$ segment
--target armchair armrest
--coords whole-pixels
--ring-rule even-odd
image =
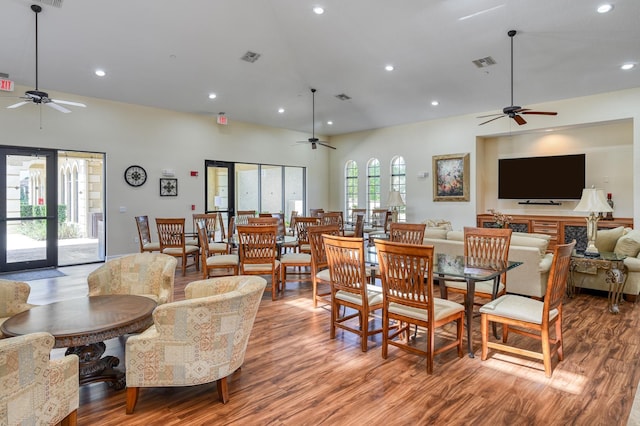
[[[68,414],[77,410],[79,406],[79,359],[77,355],[71,354],[61,359],[51,360],[49,364],[49,369],[48,380],[45,384],[45,391],[48,396],[42,409],[43,417],[47,417],[47,422],[53,424],[59,422],[67,416]]]
[[[90,273],[87,278],[88,287],[89,291],[88,295],[93,296],[105,294],[110,294],[111,292],[112,274],[109,265],[105,264]]]
[[[639,272],[640,270],[640,258],[634,257],[628,257],[624,259],[624,263],[627,268],[629,272]]]
[[[539,269],[541,273],[544,273],[549,272],[550,269],[553,261],[553,255],[552,253],[548,253],[544,255],[539,264]]]

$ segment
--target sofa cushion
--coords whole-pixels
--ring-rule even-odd
[[[540,238],[533,236],[529,237],[529,236],[512,235],[511,239],[510,246],[521,246],[534,247],[538,249],[542,258],[547,250],[549,242],[546,238]]]
[[[425,238],[442,239],[446,239],[448,230],[446,228],[440,227],[426,227],[424,236]]]
[[[616,228],[603,230],[598,230],[596,237],[595,245],[599,251],[604,252],[613,252],[615,248],[617,242],[619,238],[623,236],[624,231],[624,227],[622,226]]]
[[[431,227],[443,228],[447,230],[451,230],[452,226],[451,222],[443,219],[427,219],[421,222],[421,223],[426,225],[428,228]]]
[[[613,251],[617,254],[621,255],[625,255],[629,257],[636,257],[640,251],[640,231],[634,230],[620,237],[617,241],[615,247]]]
[[[458,241],[464,241],[464,231],[451,231],[447,232],[447,240]]]

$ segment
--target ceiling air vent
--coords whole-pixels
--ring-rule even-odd
[[[241,59],[247,62],[252,63],[253,63],[258,60],[261,55],[258,53],[247,51],[242,57]]]
[[[492,57],[489,56],[487,57],[471,61],[477,66],[475,67],[482,68],[497,64],[496,63],[496,62]]]
[[[34,0],[38,3],[45,4],[43,5],[53,6],[59,8],[63,7],[62,6],[63,0]]]
[[[334,97],[338,98],[340,100],[344,101],[352,99],[349,96],[343,93],[344,94],[339,94]]]

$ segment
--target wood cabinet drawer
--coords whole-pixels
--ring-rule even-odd
[[[556,222],[536,221],[532,221],[532,227],[534,233],[555,234],[559,233],[558,232],[558,223]]]

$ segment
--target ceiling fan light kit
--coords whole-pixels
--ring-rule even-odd
[[[510,83],[511,95],[511,105],[503,108],[502,113],[486,115],[477,117],[478,118],[494,117],[481,123],[478,125],[483,125],[504,117],[512,118],[519,125],[523,125],[527,123],[525,119],[521,115],[525,114],[542,115],[557,115],[557,112],[535,111],[519,106],[514,105],[513,98],[513,39],[517,32],[516,30],[509,30],[507,33],[510,39],[511,47],[511,73],[510,77],[511,79]]]
[[[337,149],[324,141],[320,141],[319,139],[315,137],[315,95],[316,89],[311,87],[312,99],[312,137],[305,141],[298,141],[298,143],[310,143],[313,150],[317,149],[318,145],[326,147],[334,150]]]
[[[14,109],[30,103],[39,104],[44,104],[63,113],[70,113],[70,110],[61,105],[68,105],[82,107],[86,107],[86,105],[78,102],[74,102],[54,99],[50,98],[48,93],[38,89],[38,76],[39,78],[38,65],[38,15],[42,10],[42,6],[34,4],[29,7],[35,14],[35,89],[26,91],[22,101],[7,107],[9,109]]]

